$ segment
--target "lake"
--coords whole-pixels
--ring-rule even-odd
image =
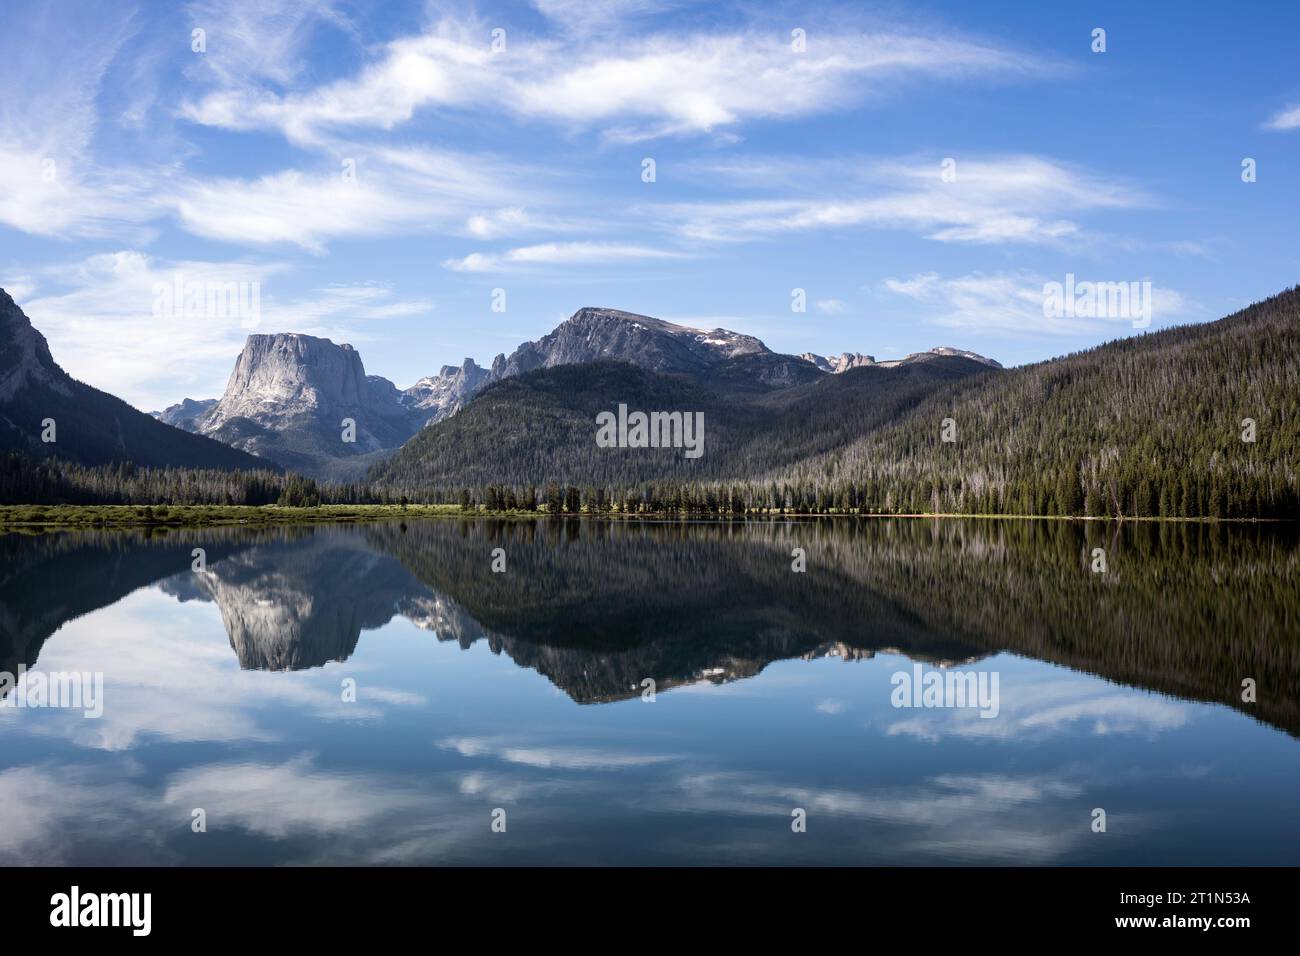
[[[0,707],[0,864],[1162,864],[1297,864],[1300,855],[1300,538],[1294,525],[925,519],[842,519],[716,522],[452,519],[259,529],[0,536],[0,670],[12,675]],[[79,707],[67,682],[85,674]]]

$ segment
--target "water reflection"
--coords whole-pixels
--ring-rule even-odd
[[[398,616],[466,649],[480,639],[521,666],[539,671],[578,703],[597,703],[637,697],[647,676],[662,690],[703,679],[718,683],[754,676],[775,660],[831,655],[858,660],[886,650],[936,664],[969,663],[999,651],[1012,651],[1151,689],[1229,704],[1294,733],[1300,728],[1300,548],[1290,526],[1087,525],[1052,522],[961,522],[621,523],[486,520],[393,523],[354,527],[183,531],[151,536],[115,533],[0,539],[5,571],[0,583],[0,662],[8,670],[35,664],[44,640],[64,623],[155,582],[176,599],[214,602],[242,669],[300,670],[350,658],[363,631],[379,628]],[[1239,683],[1249,676],[1262,688],[1255,705],[1242,702]],[[1109,551],[1107,573],[1091,573],[1090,553],[1098,545]],[[208,573],[190,572],[191,548],[207,550]],[[808,554],[808,572],[792,573],[790,554],[797,546]],[[494,547],[507,553],[506,573],[489,571]]]
[[[0,537],[0,659],[7,666],[104,671],[108,697],[104,719],[0,708],[0,861],[52,863],[545,863],[652,862],[908,863],[1293,862],[1300,838],[1292,807],[1300,786],[1297,744],[1297,542],[1290,528],[1192,525],[1104,527],[1051,522],[821,522],[742,524],[415,521],[366,526]],[[915,661],[996,670],[1003,680],[998,719],[959,709],[913,711],[890,707],[890,673]],[[1093,806],[1108,807],[1112,834],[1101,840],[1087,828]],[[492,807],[509,808],[509,839],[487,829]],[[791,839],[790,808],[807,809],[810,831]],[[206,808],[211,832],[199,837],[189,829],[192,809]],[[1107,575],[1089,571],[1091,548],[1107,548]],[[1258,703],[1240,701],[1242,676],[1258,680]],[[808,572],[791,572],[791,548],[807,550]],[[208,572],[191,572],[192,548],[206,549]],[[640,700],[645,677],[657,681],[658,704]],[[360,686],[355,704],[340,697],[344,677]],[[496,547],[506,550],[507,572],[490,571]]]

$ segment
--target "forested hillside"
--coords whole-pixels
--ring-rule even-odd
[[[1142,517],[1300,517],[1300,358],[1300,289],[1292,289],[1217,322],[1181,327],[1112,342],[1087,351],[1006,372],[962,359],[944,356],[897,368],[868,367],[778,387],[764,383],[764,368],[744,367],[784,357],[745,356],[712,373],[706,384],[617,365],[566,366],[532,373],[488,389],[455,417],[425,429],[370,477],[418,498],[500,502],[510,489],[555,484],[560,498],[596,509],[698,511],[792,510],[800,512],[1037,514]],[[680,450],[601,448],[594,442],[595,415],[622,402],[631,408],[704,411],[706,424],[705,453],[699,460],[684,459]]]
[[[895,367],[868,366],[830,375],[795,357],[764,353],[736,355],[697,373],[655,371],[619,361],[538,368],[488,386],[456,415],[427,427],[362,482],[328,484],[264,471],[233,473],[116,464],[97,468],[11,455],[0,469],[0,500],[17,502],[266,503],[455,502],[498,509],[640,513],[739,514],[758,512],[898,514],[939,513],[1025,514],[1112,517],[1300,517],[1300,292],[1298,287],[1213,323],[1146,334],[1031,366],[1004,371],[958,356],[933,355]],[[681,448],[605,448],[596,444],[596,416],[625,404],[630,410],[704,413],[704,454],[688,459]]]
[[[735,357],[699,376],[656,373],[624,363],[600,362],[539,370],[490,386],[452,418],[430,425],[371,473],[372,480],[397,485],[417,495],[429,488],[473,488],[496,482],[512,484],[633,485],[646,481],[680,483],[728,479],[791,466],[807,458],[840,447],[897,417],[945,384],[972,376],[1006,374],[969,359],[944,355],[893,368],[865,367],[830,376],[799,359],[768,354]],[[600,448],[595,441],[597,414],[616,410],[620,403],[632,410],[704,413],[704,452],[699,458],[686,458],[680,448]]]
[[[1297,471],[1300,460],[1300,288],[1294,288],[1215,323],[1181,327],[1114,342],[1070,356],[955,385],[934,394],[902,418],[845,446],[767,475],[774,480],[849,488],[879,510],[1131,516],[1297,516],[1300,512]],[[941,441],[941,420],[955,422],[956,442]]]

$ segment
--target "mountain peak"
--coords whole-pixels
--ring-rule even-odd
[[[480,367],[472,358],[466,357],[460,366],[443,365],[436,376],[425,376],[403,392],[403,401],[411,408],[425,413],[431,421],[452,414],[482,386],[490,376],[489,371]]]
[[[169,426],[141,412],[121,400],[72,378],[54,361],[45,339],[7,292],[0,290],[0,403],[4,403],[0,421],[0,451],[17,450],[39,458],[56,452],[60,458],[91,464],[130,461],[147,466],[210,467],[227,469],[273,467],[247,454]],[[55,420],[58,430],[58,442],[49,444],[37,440],[47,419]]]
[[[960,357],[994,368],[1003,368],[999,362],[969,350],[958,349],[945,346],[937,346],[922,352],[914,353],[894,363],[881,363],[885,364],[901,364],[916,361],[925,361],[939,356]]]
[[[932,360],[938,357],[961,357],[994,368],[1002,368],[1001,363],[970,351],[944,346],[938,346],[921,352],[917,352],[900,359],[878,361],[872,356],[854,352],[844,352],[839,356],[823,356],[808,352],[803,353],[798,357],[812,364],[823,372],[838,374],[852,368],[876,365],[885,368],[893,368],[903,365]]]
[[[758,338],[722,329],[708,331],[622,310],[591,306],[581,308],[553,331],[536,342],[523,343],[503,364],[499,378],[538,368],[605,360],[629,362],[651,371],[695,371],[744,354],[771,352]]]
[[[259,333],[248,336],[222,397],[212,411],[208,424],[214,428],[230,418],[251,417],[272,409],[278,414],[295,413],[332,406],[365,404],[370,390],[359,354],[349,345],[338,345],[329,340],[299,333]]]
[[[44,336],[32,326],[27,316],[6,291],[0,287],[0,400],[10,400],[27,385],[38,385],[51,388],[63,395],[71,395],[70,379],[54,360]]]

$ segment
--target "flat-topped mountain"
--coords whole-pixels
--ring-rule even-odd
[[[427,418],[386,378],[367,375],[360,356],[352,346],[298,333],[250,334],[236,362],[223,396],[215,402],[185,401],[160,413],[161,418],[277,462],[287,468],[320,477],[344,479],[360,476],[377,455],[397,447],[414,434]]]

